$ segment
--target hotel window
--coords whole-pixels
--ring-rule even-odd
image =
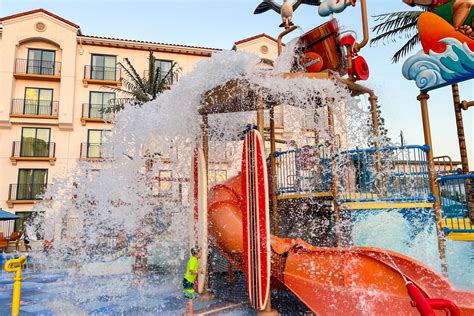
[[[92,55],[91,60],[91,77],[89,78],[96,80],[113,80],[113,81],[117,80],[116,75],[116,56],[104,55]]]
[[[227,171],[225,170],[210,170],[209,173],[209,180],[210,184],[215,184],[220,183],[226,180],[227,178]]]
[[[18,177],[17,192],[16,196],[17,200],[35,200],[42,199],[38,196],[45,192],[46,188],[48,169],[19,169]]]
[[[172,176],[172,171],[168,170],[160,170],[159,173],[159,192],[162,193],[170,193],[170,192],[172,188],[172,180],[171,182]]]
[[[109,130],[88,130],[87,149],[87,158],[104,158],[103,155],[101,148],[106,139],[110,136],[111,131]]]
[[[38,49],[28,49],[27,70],[27,74],[51,75],[50,76],[55,74],[55,51],[46,50]]]
[[[25,114],[51,116],[53,112],[53,89],[35,88],[25,88],[25,97],[24,101],[23,114]]]
[[[173,62],[172,61],[164,60],[158,60],[158,58],[155,62],[155,72],[158,68],[159,70],[159,72],[160,78],[164,78],[168,73],[171,70]],[[173,74],[171,73],[167,79],[167,84],[173,84]]]
[[[24,127],[22,130],[22,134],[20,150],[20,157],[49,157],[50,130],[49,128],[28,128]]]
[[[112,103],[115,98],[115,93],[111,92],[101,92],[91,91],[89,98],[89,118],[94,118],[111,119],[113,114],[110,110]]]

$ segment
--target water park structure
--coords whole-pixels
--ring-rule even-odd
[[[376,141],[373,148],[341,151],[337,147],[332,99],[311,95],[309,102],[316,108],[326,108],[329,138],[315,146],[282,152],[276,151],[274,107],[283,101],[261,87],[246,81],[232,80],[205,93],[199,113],[203,116],[202,144],[205,155],[208,151],[207,126],[208,116],[231,112],[257,111],[257,133],[265,139],[268,134],[271,148],[268,160],[268,181],[259,171],[257,158],[254,172],[245,171],[251,158],[244,147],[242,174],[210,189],[208,200],[209,236],[212,243],[230,263],[245,271],[252,305],[264,314],[272,313],[270,300],[257,296],[269,292],[266,288],[270,273],[263,255],[271,248],[271,276],[290,290],[317,315],[343,314],[362,315],[366,311],[358,306],[356,292],[371,296],[364,307],[375,315],[398,314],[418,314],[427,315],[435,310],[449,310],[453,315],[459,313],[458,306],[466,316],[473,313],[473,293],[455,292],[441,276],[437,275],[410,258],[380,249],[351,247],[350,231],[351,214],[364,210],[398,209],[410,212],[418,212],[423,209],[434,213],[438,235],[438,244],[443,274],[447,274],[445,236],[457,240],[472,241],[474,234],[472,223],[472,178],[467,169],[465,142],[462,148],[463,174],[455,170],[439,173],[435,170],[425,90],[417,97],[421,104],[425,144],[394,147],[381,147]],[[377,97],[373,91],[356,82],[368,78],[369,71],[365,60],[357,55],[367,42],[368,35],[366,5],[364,0],[361,4],[364,27],[364,40],[358,44],[352,36],[338,38],[337,22],[332,20],[300,37],[301,58],[304,70],[281,74],[287,81],[298,77],[313,80],[329,79],[345,86],[353,96],[367,93],[370,101],[374,139],[378,137]],[[308,217],[328,216],[333,232],[320,225],[313,234],[304,234],[318,245],[332,248],[316,247],[302,241],[278,237],[289,235],[293,223],[283,220],[300,208],[309,209]],[[426,299],[428,308],[424,310],[411,290],[413,286],[421,290],[419,298]],[[269,111],[270,127],[268,132],[264,128],[264,111]],[[271,213],[264,216],[265,203],[262,196],[270,199]],[[278,40],[298,27],[287,24]],[[264,218],[271,219],[272,234],[266,231]],[[338,59],[338,46],[344,47],[343,64]],[[286,102],[290,106],[301,107],[301,100]],[[461,103],[455,96],[456,113],[460,111]],[[258,226],[249,234],[249,221]],[[251,205],[257,214],[249,216]],[[380,279],[374,276],[379,273],[385,276]],[[370,289],[378,294],[367,294]],[[250,183],[257,187],[249,190]],[[337,171],[343,165],[344,172]]]
[[[177,182],[190,184],[190,205],[182,209],[191,225],[188,233],[186,246],[199,244],[204,252],[200,262],[206,273],[199,277],[197,288],[203,300],[228,294],[249,303],[252,314],[256,310],[260,315],[297,314],[296,307],[320,315],[433,315],[445,313],[452,315],[474,315],[474,292],[455,288],[447,278],[450,272],[446,253],[446,237],[460,244],[474,241],[472,175],[469,171],[465,143],[460,144],[463,170],[436,170],[431,138],[427,102],[429,90],[450,84],[454,87],[459,80],[470,80],[474,74],[455,76],[450,72],[451,81],[441,81],[433,87],[419,87],[425,144],[396,146],[383,144],[379,134],[376,92],[362,83],[369,77],[369,64],[359,54],[368,42],[368,22],[366,1],[329,1],[297,1],[288,12],[287,1],[280,7],[272,1],[265,1],[257,7],[256,14],[272,9],[281,14],[284,30],[278,38],[278,51],[287,68],[283,71],[265,71],[247,74],[240,67],[233,75],[223,76],[219,83],[199,86],[197,115],[200,132],[188,150],[192,153],[186,163],[186,177],[168,179]],[[435,230],[441,274],[407,255],[380,248],[355,246],[353,230],[356,222],[362,222],[373,213],[387,213],[395,210],[410,222],[417,220]],[[238,122],[247,128],[236,139],[242,154],[235,158],[240,170],[235,176],[208,188],[211,139],[219,137],[211,126],[218,118],[239,113],[256,113],[256,125]],[[333,18],[283,46],[283,38],[298,28],[292,19],[292,13],[300,4],[319,5],[320,16],[327,16],[360,5],[364,35],[359,43],[352,32],[341,32],[337,21]],[[316,144],[278,151],[277,144],[284,142],[276,136],[275,108],[282,105],[312,113]],[[353,147],[342,126],[349,109],[340,106],[359,96],[366,96],[370,103],[371,134],[368,148]],[[123,251],[114,253],[108,265],[129,256],[141,259],[133,272],[146,271],[147,229],[161,220],[159,211],[145,215],[137,212],[136,247],[123,247]],[[120,189],[139,192],[135,202],[145,208],[151,203],[142,188],[149,186],[147,175],[152,173],[152,163],[137,177],[145,186],[128,186]],[[118,212],[123,208],[128,216],[132,204],[125,195],[118,200],[105,198],[106,209]],[[67,244],[67,255],[80,254],[80,248],[97,248],[93,238],[87,235],[84,241]],[[468,109],[473,102],[462,101],[454,93],[458,130],[462,132],[461,109]],[[426,68],[409,59],[404,67],[404,75],[416,78],[418,71],[425,72]],[[444,41],[461,57],[471,42]],[[86,216],[103,202],[85,193]],[[138,165],[142,163],[120,146],[119,156],[124,161]],[[466,60],[452,58],[452,62],[460,61],[472,71],[472,56]],[[91,217],[85,219],[99,235],[104,227],[92,223]],[[67,206],[72,209],[81,197],[74,196]],[[57,247],[64,247],[60,240],[53,240]],[[170,105],[176,100],[170,90]],[[426,79],[415,79],[417,83],[424,83]],[[143,161],[150,160],[147,152]],[[427,75],[429,79],[442,77]],[[446,64],[437,68],[445,70]],[[457,64],[452,69],[461,69]]]

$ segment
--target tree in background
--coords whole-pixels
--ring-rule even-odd
[[[159,67],[156,66],[156,58],[150,50],[148,60],[149,60],[148,69],[144,76],[140,76],[128,58],[124,58],[124,63],[118,63],[124,73],[124,78],[122,78],[122,88],[106,87],[122,96],[114,99],[114,104],[111,105],[110,112],[117,112],[123,109],[124,105],[128,103],[135,106],[140,106],[147,102],[154,100],[170,86],[176,78],[179,70],[176,63],[172,63],[171,68],[165,72]]]

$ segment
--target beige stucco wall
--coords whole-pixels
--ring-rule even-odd
[[[77,29],[42,12],[3,21],[3,29],[0,33],[0,208],[12,212],[28,211],[32,209],[33,204],[15,204],[11,209],[7,204],[9,185],[18,183],[18,170],[23,168],[30,169],[48,169],[48,184],[54,179],[71,173],[76,167],[80,157],[80,144],[86,142],[88,129],[111,129],[113,125],[105,123],[81,123],[82,104],[89,102],[89,91],[109,91],[100,84],[83,84],[84,66],[91,64],[91,54],[117,55],[117,62],[122,62],[125,57],[129,58],[141,76],[148,67],[148,50],[141,49],[122,48],[85,44],[78,40]],[[21,141],[22,127],[42,127],[51,129],[50,141],[56,143],[56,160],[53,166],[47,161],[19,161],[14,166],[10,160],[13,141]],[[53,89],[53,101],[59,101],[59,119],[20,118],[10,117],[11,99],[24,99],[25,87],[48,88]],[[28,48],[56,50],[56,62],[61,62],[61,81],[54,81],[15,79],[14,72],[16,59],[27,59]],[[154,52],[155,58],[176,61],[181,70],[181,75],[191,71],[200,60],[207,59],[207,56],[197,56],[184,53],[163,52]],[[39,32],[34,27],[39,21],[46,25],[45,31]]]

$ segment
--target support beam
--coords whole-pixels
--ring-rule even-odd
[[[339,247],[343,246],[342,231],[342,224],[339,204],[337,203],[338,191],[337,178],[336,171],[337,167],[334,158],[332,161],[332,179],[331,190],[333,194],[333,204],[335,219],[335,226],[336,232],[337,246]],[[328,132],[330,140],[329,151],[329,156],[332,156],[335,152],[335,145],[336,139],[335,134],[334,111],[333,112],[334,100],[329,98],[327,101],[328,129],[329,128]]]
[[[271,150],[270,155],[270,159],[271,177],[270,181],[271,185],[270,192],[271,197],[273,220],[273,234],[278,237],[279,235],[278,201],[277,198],[277,185],[276,181],[277,181],[276,171],[275,156],[276,148],[275,125],[275,119],[274,106],[270,110],[270,146]]]
[[[468,160],[467,149],[463,124],[463,120],[461,110],[461,103],[459,95],[459,89],[457,83],[452,85],[452,91],[454,107],[455,116],[457,129],[458,140],[460,152],[461,161],[462,165],[462,174],[469,174],[469,164]]]
[[[438,240],[438,246],[440,257],[442,274],[443,273],[446,277],[448,273],[446,258],[446,243],[442,226],[442,214],[440,194],[436,182],[436,173],[434,168],[433,153],[433,146],[432,142],[427,100],[429,99],[429,95],[425,92],[421,92],[417,99],[420,103],[423,123],[423,129],[425,142],[430,148],[427,154],[430,186],[431,191],[435,198],[434,206],[433,208],[436,221],[436,225]]]

